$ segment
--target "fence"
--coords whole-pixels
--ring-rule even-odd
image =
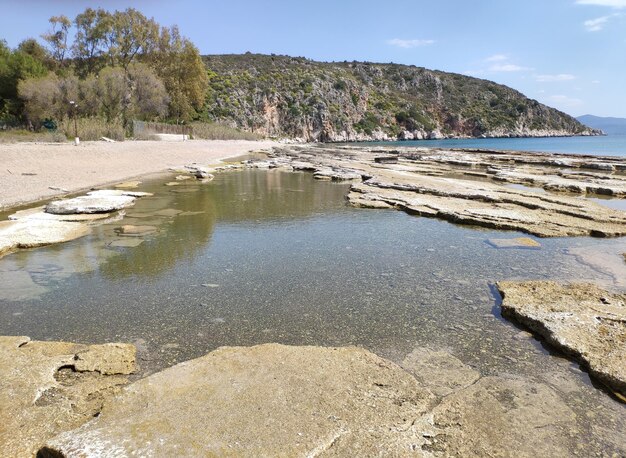
[[[153,135],[163,134],[182,135],[192,136],[193,132],[192,127],[188,125],[179,125],[133,120],[133,138],[144,138]]]

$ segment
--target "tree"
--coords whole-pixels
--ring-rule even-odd
[[[60,85],[58,75],[52,74],[41,78],[32,78],[19,82],[19,91],[20,97],[25,101],[25,112],[27,117],[31,123],[38,126],[42,120],[47,118],[54,119],[61,119],[59,111],[59,101],[61,98]]]
[[[177,26],[170,29],[163,28],[159,43],[160,49],[153,55],[152,64],[164,83],[170,98],[169,116],[176,117],[177,122],[181,120],[188,121],[192,119],[203,105],[208,85],[207,71],[197,48],[187,39],[181,36]]]
[[[26,53],[19,50],[11,51],[4,41],[0,41],[0,117],[7,121],[15,122],[22,115],[22,106],[21,102],[18,98],[18,85],[21,80],[33,77],[39,77],[46,74],[47,70],[43,63]]]
[[[140,64],[133,64],[128,71],[129,86],[131,95],[131,106],[129,112],[130,116],[144,120],[151,120],[160,117],[165,117],[168,112],[169,97],[164,84],[154,71],[146,65]]]
[[[47,50],[36,40],[32,38],[29,38],[22,41],[18,46],[17,50],[32,57],[36,60],[47,66],[50,60],[50,56]]]
[[[129,8],[122,12],[116,11],[107,19],[109,22],[107,26],[106,42],[108,47],[109,60],[110,66],[119,66],[126,70],[131,63],[134,62],[138,55],[147,55],[152,51],[158,39],[159,33],[159,26],[154,19],[148,19],[140,12],[132,8]]]
[[[97,76],[92,75],[81,81],[74,75],[60,76],[53,74],[40,78],[32,78],[19,83],[19,93],[25,104],[25,111],[29,120],[36,125],[46,118],[51,118],[61,121],[74,114],[74,108],[78,116],[88,117],[101,116],[109,123],[124,121],[132,117],[147,120],[152,120],[167,114],[168,98],[164,85],[152,69],[142,64],[133,64],[126,71],[119,67],[106,67]],[[74,106],[69,102],[74,101]]]
[[[75,59],[75,64],[77,72],[84,77],[90,74],[95,73],[99,70],[102,64],[101,56],[104,54],[105,50],[107,34],[111,28],[111,14],[102,9],[95,10],[91,8],[87,8],[84,12],[77,15],[74,21],[76,32],[72,49],[72,54]]]
[[[62,15],[60,16],[54,16],[49,19],[49,21],[52,27],[49,33],[42,35],[42,37],[48,44],[50,48],[50,52],[53,58],[59,66],[63,66],[68,47],[67,43],[68,33],[72,23],[66,16]]]

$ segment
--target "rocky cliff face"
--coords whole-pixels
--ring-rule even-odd
[[[203,113],[205,119],[229,124],[235,127],[268,136],[296,138],[308,141],[341,141],[413,139],[434,139],[450,137],[503,137],[591,135],[600,133],[585,126],[570,116],[528,98],[513,89],[484,80],[411,66],[354,62],[324,63],[284,56],[246,54],[210,56],[204,58],[209,71],[210,85]]]

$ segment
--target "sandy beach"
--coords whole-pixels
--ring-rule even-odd
[[[99,142],[85,142],[76,147],[70,143],[59,144],[53,143],[22,143],[0,144],[0,209],[27,203],[71,192],[152,173],[164,171],[170,167],[196,162],[205,165],[227,158],[270,147],[277,143],[269,141],[216,141],[193,140],[184,142],[144,141],[129,141],[113,143]]]

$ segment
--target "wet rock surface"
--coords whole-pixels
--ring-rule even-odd
[[[124,208],[132,206],[137,198],[151,195],[150,193],[119,190],[99,190],[90,192],[85,195],[70,199],[54,201],[45,206],[35,207],[18,211],[8,216],[8,221],[0,221],[0,257],[22,248],[32,248],[70,241],[90,234],[92,226],[102,224],[124,218]]]
[[[458,150],[443,150],[419,148],[390,148],[290,146],[274,148],[271,160],[248,161],[247,167],[289,167],[297,171],[311,171],[317,179],[357,180],[347,198],[355,206],[374,208],[397,208],[413,214],[444,219],[450,222],[506,230],[516,230],[542,237],[575,236],[587,235],[606,237],[626,235],[626,213],[603,206],[589,199],[574,198],[570,193],[593,194],[617,197],[626,196],[626,160],[619,158],[502,151]],[[382,153],[394,154],[398,161],[376,161]],[[535,190],[548,190],[552,193],[540,193]],[[524,189],[527,185],[535,188]]]
[[[0,337],[0,429],[0,456],[32,457],[47,439],[61,432],[75,428],[86,422],[99,413],[105,401],[120,390],[121,386],[128,382],[126,375],[134,371],[134,359],[135,351],[132,345],[123,344],[90,346],[64,342],[52,342],[32,341],[27,337]],[[111,372],[118,375],[104,375]]]
[[[281,456],[411,456],[437,457],[458,456],[571,456],[576,454],[577,441],[587,433],[569,406],[564,393],[539,380],[504,376],[483,376],[445,351],[418,348],[407,357],[402,368],[365,350],[357,348],[290,347],[274,343],[251,347],[223,347],[200,358],[183,363],[134,383],[106,405],[99,416],[75,430],[63,433],[47,442],[47,450],[66,456],[199,456],[212,455]],[[624,453],[626,436],[620,431],[594,431],[594,439],[604,441],[607,455]]]
[[[521,323],[544,338],[551,344],[577,360],[589,370],[590,374],[623,397],[626,395],[626,295],[608,292],[592,284],[560,284],[549,281],[505,282],[498,282],[497,286],[503,297],[502,307],[503,315]]]
[[[527,237],[517,237],[519,238],[505,239],[498,239],[494,238],[486,240],[488,244],[496,248],[510,248],[533,249],[541,249],[541,244],[535,240]]]
[[[21,248],[31,248],[69,241],[85,236],[91,232],[90,226],[77,222],[59,221],[33,220],[21,220],[19,221],[0,221],[0,257]]]

